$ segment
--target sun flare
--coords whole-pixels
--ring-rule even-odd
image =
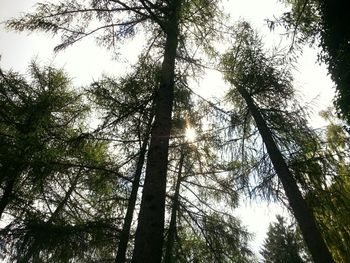
[[[196,137],[196,132],[194,128],[188,127],[187,127],[185,131],[185,137],[187,142],[191,142],[191,143],[195,141]]]

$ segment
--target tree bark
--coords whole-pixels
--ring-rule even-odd
[[[184,158],[185,157],[184,146],[182,146],[181,154],[179,164],[179,168],[177,178],[174,195],[173,198],[173,202],[171,212],[171,216],[169,226],[168,235],[166,245],[165,255],[164,259],[164,263],[170,263],[174,262],[173,259],[173,250],[176,234],[176,223],[177,213],[179,206],[179,197],[181,181],[182,177],[182,173]]]
[[[260,134],[266,147],[268,153],[278,177],[281,181],[290,206],[298,223],[305,241],[313,258],[316,263],[330,263],[334,262],[330,252],[325,243],[317,226],[315,218],[312,212],[307,205],[298,187],[295,179],[291,173],[285,161],[272,136],[272,134],[258,108],[255,104],[253,99],[247,91],[242,87],[237,86],[237,89],[245,101],[255,121]]]
[[[118,263],[124,263],[126,258],[127,245],[129,241],[130,231],[131,226],[137,198],[137,193],[139,188],[140,180],[145,159],[149,137],[149,130],[153,120],[153,115],[148,124],[145,137],[142,143],[137,163],[136,168],[134,179],[132,184],[132,188],[128,203],[128,205],[124,221],[123,227],[119,241],[117,254],[115,262]]]
[[[169,141],[171,126],[171,118],[174,94],[175,59],[178,42],[178,25],[181,0],[172,0],[169,5],[172,11],[168,15],[168,20],[166,24],[166,39],[163,62],[162,64],[160,85],[156,99],[155,118],[151,133],[151,138],[147,161],[145,180],[135,239],[135,244],[132,261],[134,263],[157,263],[161,262],[163,242],[165,205],[166,179]]]

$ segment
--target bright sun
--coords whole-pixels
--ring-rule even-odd
[[[185,131],[185,137],[187,142],[194,142],[196,138],[196,133],[195,129],[191,128],[192,127],[187,127]]]

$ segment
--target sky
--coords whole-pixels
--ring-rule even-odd
[[[11,69],[21,73],[25,73],[29,62],[34,59],[43,64],[51,64],[56,67],[63,68],[69,73],[75,86],[84,86],[100,78],[102,74],[116,74],[124,71],[130,63],[136,62],[138,52],[133,51],[139,50],[143,43],[139,39],[121,48],[120,53],[126,54],[120,61],[112,60],[111,52],[96,46],[93,39],[87,39],[76,44],[63,51],[56,54],[53,51],[54,46],[59,43],[59,38],[50,36],[42,33],[34,34],[9,32],[4,29],[3,24],[0,24],[0,68],[7,70]],[[325,124],[318,115],[319,111],[331,106],[331,101],[334,95],[333,85],[327,73],[326,66],[317,64],[317,50],[306,47],[299,61],[298,69],[295,73],[295,87],[299,91],[302,102],[311,107],[311,122],[314,127],[321,127]],[[267,28],[265,19],[276,17],[285,10],[283,5],[276,0],[223,0],[225,11],[229,12],[233,20],[242,18],[251,23],[262,33],[264,38],[271,44],[277,44],[278,39]],[[286,210],[277,204],[268,204],[264,202],[245,202],[235,211],[249,231],[255,234],[255,238],[251,245],[254,251],[258,252],[265,236],[268,225],[278,213],[286,214]],[[212,99],[215,95],[223,94],[226,86],[218,72],[208,70],[194,89],[205,98]],[[30,10],[37,1],[33,0],[0,0],[0,23],[11,17],[16,17],[22,12]]]

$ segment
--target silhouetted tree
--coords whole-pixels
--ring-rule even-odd
[[[269,263],[297,263],[310,262],[307,256],[307,251],[300,236],[298,232],[293,225],[288,225],[285,219],[281,216],[276,216],[277,222],[273,223],[270,223],[266,238],[264,242],[263,247],[260,253],[263,257],[264,262]]]
[[[285,67],[279,70],[277,68],[278,65],[282,65],[283,61],[279,61],[275,57],[267,58],[264,54],[262,47],[262,43],[247,23],[243,22],[239,27],[237,41],[233,48],[223,57],[223,62],[226,80],[234,86],[228,95],[232,97],[232,101],[236,101],[240,99],[245,103],[250,115],[254,121],[262,139],[275,171],[282,185],[290,206],[297,221],[306,243],[315,262],[334,262],[330,253],[319,230],[314,216],[302,194],[298,186],[297,181],[289,167],[287,161],[279,147],[296,147],[300,138],[291,132],[299,129],[303,129],[303,136],[310,133],[305,125],[305,121],[299,118],[293,119],[289,117],[286,110],[293,97],[293,89],[291,85],[291,75]],[[293,107],[298,106],[294,102]],[[283,137],[286,135],[292,135],[289,137]],[[288,120],[284,122],[284,117]]]
[[[57,4],[39,4],[34,14],[28,14],[19,19],[15,19],[7,23],[9,27],[19,30],[41,30],[55,34],[60,33],[62,37],[62,43],[55,48],[59,50],[85,37],[98,32],[102,32],[98,39],[101,44],[110,47],[114,46],[117,40],[133,36],[138,28],[142,25],[151,33],[151,38],[160,44],[160,51],[163,57],[160,73],[160,80],[155,103],[155,117],[151,132],[151,139],[148,151],[146,173],[136,235],[133,262],[160,262],[162,253],[165,205],[166,176],[169,140],[171,127],[171,118],[174,94],[175,61],[178,54],[184,53],[183,57],[187,58],[185,40],[192,35],[193,42],[209,48],[207,40],[212,39],[214,17],[218,11],[216,4],[212,1],[205,0],[201,1],[185,1],[181,0],[163,1],[116,1],[93,1],[87,5],[81,4],[77,1],[67,1]]]

